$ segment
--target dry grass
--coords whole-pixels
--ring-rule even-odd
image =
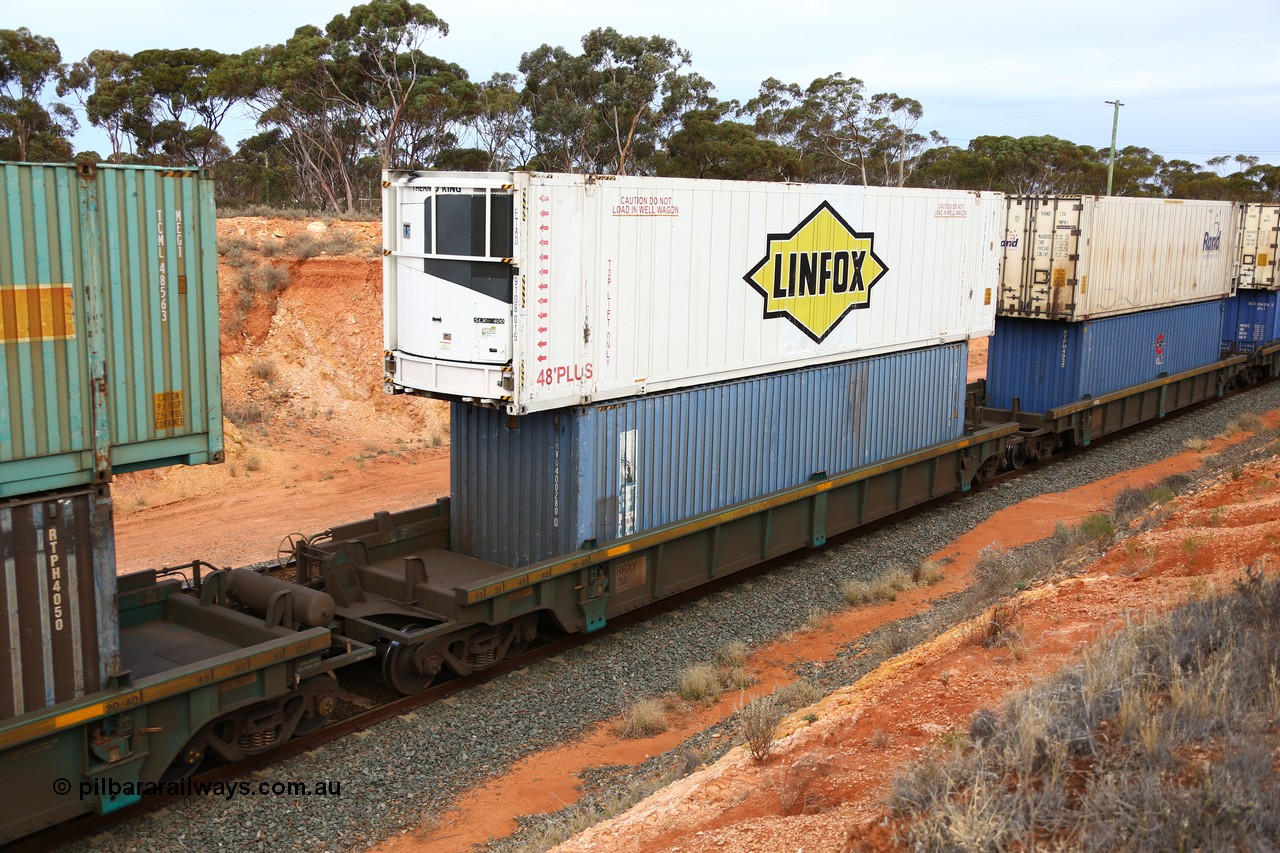
[[[789,712],[811,705],[821,699],[826,694],[819,686],[806,679],[801,679],[797,681],[779,688],[773,692],[774,699],[779,703]]]
[[[1088,651],[1082,663],[1008,700],[1000,712],[981,710],[970,722],[970,743],[961,751],[915,764],[895,782],[893,805],[900,817],[898,844],[916,850],[989,849],[1273,849],[1280,840],[1280,777],[1273,758],[1275,722],[1280,711],[1280,582],[1251,567],[1230,593],[1193,601],[1162,617],[1134,627]]]
[[[1260,417],[1251,413],[1244,413],[1233,420],[1227,425],[1222,435],[1224,437],[1232,436],[1242,432],[1255,432],[1263,428],[1264,424]]]
[[[626,711],[620,734],[622,738],[636,738],[649,737],[666,731],[669,727],[664,706],[658,699],[644,699],[634,704]]]
[[[696,664],[681,672],[678,684],[678,693],[682,699],[692,702],[714,699],[721,691],[721,682],[719,673],[715,667],[708,664]]]
[[[869,581],[851,580],[846,583],[842,590],[845,599],[848,604],[856,606],[896,600],[897,594],[916,585],[910,572],[901,567],[895,567],[886,573]]]
[[[714,656],[715,662],[719,665],[726,668],[745,667],[748,663],[750,656],[750,648],[746,643],[739,641],[732,641],[719,649]]]

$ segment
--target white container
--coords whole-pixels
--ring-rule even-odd
[[[1274,290],[1280,287],[1280,280],[1277,276],[1278,233],[1280,229],[1280,205],[1255,203],[1245,204],[1238,243],[1239,266],[1238,287],[1243,288]]]
[[[1004,197],[990,193],[653,178],[621,178],[521,173],[389,173],[384,188],[384,308],[388,392],[411,391],[499,406],[511,414],[543,411],[989,335],[993,327]]]
[[[1239,224],[1240,206],[1231,202],[1080,196],[1054,196],[1035,198],[1009,198],[999,310],[1002,316],[1080,321],[1193,302],[1224,298],[1232,293],[1236,255],[1234,249]]]

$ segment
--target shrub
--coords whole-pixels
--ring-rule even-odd
[[[319,254],[325,254],[333,256],[351,254],[358,248],[357,240],[349,233],[344,231],[335,231],[325,235],[316,245]]]
[[[224,404],[224,414],[227,419],[238,427],[242,427],[253,424],[262,424],[265,420],[265,414],[261,405],[252,400],[237,402],[228,402]]]
[[[273,361],[266,358],[258,358],[253,361],[249,368],[249,374],[272,385],[278,377],[278,371]]]
[[[282,290],[288,281],[289,277],[288,269],[284,265],[267,264],[258,268],[258,275],[261,289],[268,293],[272,293]]]
[[[309,232],[300,232],[291,235],[285,239],[282,248],[284,254],[300,259],[308,259],[321,253],[320,243]]]
[[[756,699],[748,704],[741,713],[740,722],[741,732],[746,742],[749,753],[758,762],[764,761],[770,754],[777,728],[784,714],[783,708],[773,694]]]
[[[227,264],[234,267],[239,267],[253,262],[250,256],[250,252],[257,250],[257,244],[249,239],[241,237],[232,237],[218,241],[218,250]]]
[[[971,637],[972,643],[989,648],[1007,641],[1015,635],[1014,627],[1018,620],[1019,607],[1016,602],[1011,600],[994,604],[978,622]]]
[[[1098,544],[1108,543],[1114,537],[1116,528],[1111,518],[1103,513],[1092,513],[1084,518],[1080,523],[1079,528],[1082,535],[1091,542]]]
[[[1150,619],[1089,650],[1079,664],[1008,699],[1001,714],[982,710],[970,720],[972,748],[915,764],[894,784],[897,846],[909,849],[1032,849],[1063,846],[1072,849],[1270,849],[1280,834],[1280,776],[1274,763],[1275,674],[1280,663],[1280,581],[1251,566],[1230,595],[1191,601],[1167,615]]]

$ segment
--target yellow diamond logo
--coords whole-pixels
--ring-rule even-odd
[[[743,279],[765,298],[764,318],[786,318],[816,342],[821,343],[851,310],[869,307],[871,288],[888,272],[888,267],[873,251],[873,233],[861,233],[852,229],[828,202],[824,202],[789,233],[768,235],[765,255]]]

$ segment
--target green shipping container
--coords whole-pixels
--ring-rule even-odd
[[[0,498],[109,480],[112,474],[177,464],[221,463],[223,456],[213,181],[206,171],[129,166],[0,163]]]

